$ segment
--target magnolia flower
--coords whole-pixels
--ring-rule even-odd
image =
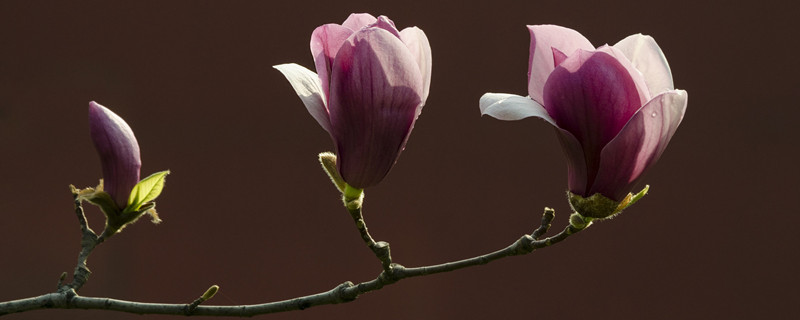
[[[687,91],[674,89],[671,72],[665,57],[653,38],[639,34],[629,36],[613,46],[605,45],[595,49],[587,39],[574,30],[554,25],[528,26],[531,36],[527,97],[510,94],[487,93],[480,100],[481,112],[502,120],[517,120],[529,117],[537,117],[553,125],[568,160],[568,184],[570,192],[581,197],[587,197],[598,194],[617,202],[623,201],[642,176],[659,158],[683,118],[687,105]]]
[[[102,105],[92,101],[89,105],[89,121],[91,138],[100,157],[104,181],[103,187],[105,192],[109,194],[120,210],[127,206],[130,193],[135,185],[139,182],[141,163],[139,145],[131,129],[123,119]]]
[[[152,218],[154,223],[161,222],[155,209],[155,200],[163,190],[168,170],[155,173],[141,180],[140,175],[141,163],[139,145],[131,129],[123,119],[102,105],[92,101],[89,105],[89,114],[90,136],[100,157],[103,175],[101,182],[96,188],[87,188],[80,190],[70,185],[74,195],[81,201],[87,201],[99,207],[106,216],[106,228],[101,236],[108,237],[118,232],[126,225],[135,221],[144,213],[148,213]]]
[[[379,183],[391,169],[404,147],[428,95],[431,75],[431,51],[426,35],[417,26],[398,31],[393,22],[385,16],[375,17],[368,14],[351,14],[343,24],[327,24],[316,28],[312,34],[310,45],[317,73],[293,63],[275,66],[288,80],[311,114],[333,139],[337,156],[337,168],[346,183],[355,188],[361,189]]]

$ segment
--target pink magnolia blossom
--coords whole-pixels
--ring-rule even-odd
[[[581,34],[571,29],[552,25],[528,26],[531,36],[527,97],[510,94],[487,93],[480,100],[481,112],[502,120],[517,120],[529,117],[538,117],[553,125],[568,160],[568,187],[573,194],[585,197],[598,193],[615,201],[622,201],[647,170],[658,160],[683,118],[687,105],[687,91],[674,89],[671,72],[665,57],[653,38],[639,34],[632,35],[611,46],[606,45],[596,48]]]
[[[420,28],[412,27],[398,31],[393,22],[385,16],[375,17],[368,14],[351,14],[343,24],[325,24],[313,31],[310,45],[317,73],[293,63],[275,66],[288,80],[311,114],[333,139],[337,156],[337,167],[345,181],[354,188],[362,188],[378,184],[393,166],[402,150],[428,96],[431,73],[431,50],[426,36]]]
[[[92,101],[89,105],[90,136],[100,157],[104,181],[103,182],[105,192],[109,194],[120,210],[126,208],[132,188],[139,182],[141,162],[139,145],[131,129],[123,119],[102,105]]]

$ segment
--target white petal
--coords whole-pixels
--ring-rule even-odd
[[[626,37],[613,46],[623,52],[625,56],[629,59],[635,68],[641,72],[652,96],[655,96],[663,92],[674,89],[673,81],[670,68],[663,53],[658,45],[652,37],[640,34],[637,34]]]
[[[530,98],[512,94],[494,93],[486,93],[480,99],[480,108],[482,115],[488,115],[501,120],[518,120],[530,117],[538,117],[557,127],[555,123],[544,108],[538,103]]]
[[[319,78],[317,74],[304,67],[294,63],[290,63],[272,66],[282,73],[290,83],[306,107],[308,111],[326,131],[330,132],[330,120]]]
[[[400,33],[400,37],[409,49],[419,65],[423,80],[423,95],[422,100],[424,104],[428,96],[431,79],[431,68],[432,60],[430,44],[424,32],[420,28],[415,27],[404,28]]]

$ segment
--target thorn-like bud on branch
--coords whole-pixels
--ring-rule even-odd
[[[217,285],[212,285],[211,287],[207,289],[207,291],[203,294],[201,298],[204,300],[208,300],[212,298],[217,292],[219,290],[219,286]]]
[[[57,283],[57,290],[61,290],[62,288],[63,283],[67,276],[67,272],[62,272]]]
[[[534,239],[538,239],[542,237],[549,229],[551,227],[551,223],[555,216],[555,210],[545,206],[540,225],[531,235]]]

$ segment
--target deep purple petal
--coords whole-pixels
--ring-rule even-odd
[[[301,99],[308,111],[312,116],[326,131],[330,132],[330,121],[328,111],[324,101],[323,90],[320,84],[320,79],[316,74],[304,67],[293,63],[272,66],[283,74]]]
[[[114,200],[120,209],[126,208],[131,189],[139,182],[141,162],[139,146],[131,129],[123,119],[105,107],[93,101],[89,103],[89,115],[90,135],[100,158],[104,181],[104,189]]]
[[[652,37],[640,34],[636,34],[627,37],[613,46],[622,52],[637,70],[641,72],[652,96],[663,92],[674,89],[673,81],[670,68],[664,55],[657,43]]]
[[[379,28],[367,28],[358,32],[342,46],[334,62],[331,80],[330,109],[332,134],[337,150],[339,170],[346,182],[354,187],[362,188],[377,184],[388,172],[396,161],[419,113],[423,94],[423,80],[415,58],[401,40],[387,31]]]
[[[581,145],[585,156],[587,178],[586,185],[591,186],[598,169],[600,161],[600,153],[603,147],[616,136],[641,105],[637,88],[627,70],[612,56],[603,52],[591,52],[580,50],[564,61],[552,72],[544,88],[544,107],[559,127],[571,133]],[[580,195],[579,190],[570,190]]]
[[[583,194],[587,188],[588,174],[587,170],[588,168],[583,147],[576,137],[568,131],[554,126],[558,138],[567,159],[568,175],[568,186],[570,191],[576,194]]]
[[[354,32],[348,28],[335,24],[327,24],[319,27],[314,30],[311,37],[310,46],[323,93],[323,100],[327,101],[329,94],[330,70],[334,59],[341,46],[352,33]]]
[[[544,104],[543,95],[543,88],[548,77],[554,69],[553,48],[557,49],[568,56],[572,55],[577,49],[589,50],[593,50],[594,46],[584,37],[576,31],[568,28],[552,25],[534,25],[528,27],[531,36],[528,75],[528,93],[532,99],[541,104]]]
[[[342,27],[343,26],[350,29],[355,32],[376,22],[377,20],[373,15],[366,13],[354,13],[349,15],[347,19],[342,23]]]
[[[616,48],[605,45],[596,50],[599,51],[604,52],[614,57],[627,71],[635,85],[640,98],[640,106],[641,106],[648,102],[652,97],[649,89],[643,76],[633,65],[627,58],[623,52]]]
[[[665,149],[681,121],[686,111],[688,94],[682,90],[673,90],[658,95],[638,111],[617,136],[602,150],[600,166],[597,176],[588,194],[599,193],[613,200],[620,201],[628,194],[643,175],[658,159]]]
[[[415,27],[404,28],[400,33],[400,38],[406,45],[418,64],[423,80],[423,104],[424,104],[429,94],[429,90],[431,81],[432,67],[432,57],[430,44],[425,33],[420,28]]]

